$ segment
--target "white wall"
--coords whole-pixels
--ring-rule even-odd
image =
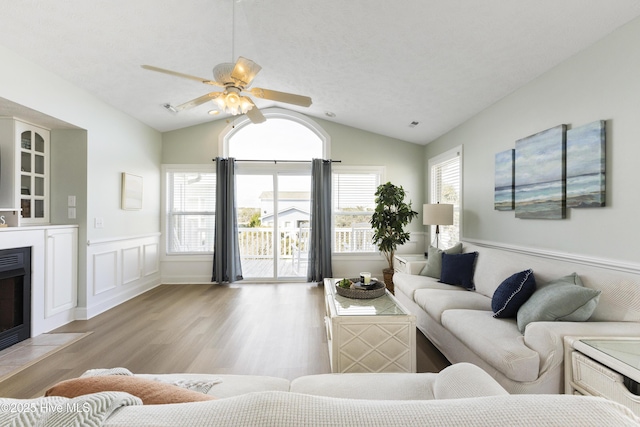
[[[162,147],[160,133],[106,104],[88,93],[24,59],[12,51],[0,46],[0,62],[5,65],[0,68],[0,96],[71,124],[87,131],[87,178],[90,191],[86,198],[89,223],[97,216],[104,217],[105,228],[101,229],[88,228],[87,238],[102,238],[137,233],[141,234],[159,231],[159,167]],[[143,211],[133,212],[120,210],[120,173],[124,171],[144,176],[145,197]]]
[[[636,19],[596,44],[573,57],[427,146],[424,161],[456,145],[464,144],[464,175],[463,198],[464,220],[462,237],[638,263],[637,244],[640,230],[636,225],[637,213],[640,209],[640,194],[636,188],[640,175],[638,164],[640,156],[640,94],[640,51],[637,44],[640,39],[640,19]],[[606,120],[607,129],[606,196],[606,208],[569,209],[565,220],[538,220],[516,219],[513,212],[498,212],[493,209],[494,155],[498,152],[515,147],[516,140],[560,124],[576,127],[597,120]]]
[[[416,211],[421,213],[424,191],[424,181],[423,146],[367,132],[325,120],[313,118],[331,137],[331,159],[342,161],[341,166],[385,166],[385,180],[403,186]],[[212,159],[219,155],[218,150],[218,138],[227,126],[226,120],[217,120],[209,123],[169,132],[163,134],[163,144],[162,159],[163,164],[212,164]],[[181,282],[199,280],[210,281],[212,264],[208,257],[204,260],[199,256],[164,257],[161,269],[163,282]],[[356,275],[361,271],[372,271],[376,276],[387,264],[381,255],[366,255],[346,254],[334,256],[333,267],[335,276],[347,276]],[[424,227],[418,217],[407,227],[412,233],[411,241],[398,251],[408,253],[422,253],[425,249]]]
[[[23,58],[18,54],[0,46],[0,96],[11,101],[73,125],[81,130],[75,131],[52,133],[52,144],[57,143],[84,144],[83,151],[79,156],[71,156],[66,162],[80,161],[85,163],[80,167],[54,158],[52,166],[58,168],[67,166],[73,173],[73,179],[84,180],[86,186],[79,186],[75,183],[67,182],[60,170],[52,173],[57,183],[52,183],[54,218],[62,222],[73,222],[64,220],[66,195],[77,195],[79,217],[77,222],[80,226],[79,259],[83,264],[79,266],[78,289],[79,309],[84,312],[90,312],[86,306],[91,297],[94,278],[85,274],[87,270],[87,245],[90,241],[119,240],[125,249],[129,237],[155,235],[160,231],[160,167],[162,146],[160,133],[110,106],[83,90]],[[143,209],[137,211],[124,211],[120,209],[121,172],[127,172],[142,176],[144,181]],[[159,273],[155,278],[147,276],[140,289],[159,283]],[[95,217],[103,218],[105,228],[94,228]],[[129,296],[120,297],[114,294],[112,301],[114,305]],[[52,147],[54,157],[56,152],[62,153],[68,148]]]

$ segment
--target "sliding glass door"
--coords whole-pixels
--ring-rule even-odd
[[[300,166],[272,164],[270,165],[239,165],[237,173],[237,193],[240,252],[244,278],[251,280],[276,280],[301,278],[306,277],[307,261],[307,248],[309,231],[310,193],[310,173],[300,170]],[[310,164],[302,164],[303,169],[310,169]]]

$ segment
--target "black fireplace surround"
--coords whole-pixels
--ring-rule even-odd
[[[0,351],[32,336],[31,335],[31,247],[0,250]]]

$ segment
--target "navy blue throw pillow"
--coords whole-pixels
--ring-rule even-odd
[[[464,287],[469,290],[475,290],[475,285],[473,281],[473,277],[475,269],[475,265],[478,254],[478,252],[469,252],[471,253],[453,254],[442,253],[442,266],[440,282],[452,285]]]
[[[512,318],[516,317],[519,308],[526,302],[536,289],[536,284],[533,271],[529,269],[514,274],[503,281],[494,292],[492,299],[492,310],[494,313],[493,317],[498,318]]]

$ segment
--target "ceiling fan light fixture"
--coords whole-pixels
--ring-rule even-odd
[[[237,89],[230,87],[220,96],[213,101],[217,104],[219,110],[228,114],[235,115],[245,114],[252,109],[253,105],[249,98],[239,95]]]

